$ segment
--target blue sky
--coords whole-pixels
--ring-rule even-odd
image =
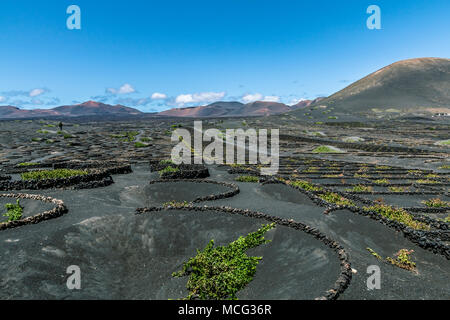
[[[420,57],[450,57],[450,0],[377,1],[373,0],[313,1],[220,0],[164,1],[140,0],[117,1],[91,0],[74,0],[36,1],[15,0],[0,2],[0,105],[10,104],[29,109],[44,108],[93,100],[114,104],[119,103],[146,111],[158,111],[177,106],[203,105],[216,100],[236,100],[245,102],[255,100],[269,100],[290,103],[303,99],[329,95],[364,76],[398,60]],[[74,4],[81,8],[81,30],[70,30],[66,28],[67,7]],[[370,30],[366,27],[367,7],[374,4],[381,8],[381,30]]]

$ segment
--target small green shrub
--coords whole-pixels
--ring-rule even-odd
[[[350,189],[346,189],[347,192],[352,192],[356,193],[361,192],[372,192],[374,187],[361,185],[357,185]]]
[[[390,220],[396,221],[401,223],[414,229],[421,230],[429,230],[430,228],[428,224],[415,220],[414,220],[413,216],[403,209],[401,208],[395,208],[391,206],[384,204],[377,204],[367,207],[363,207],[363,210],[368,211],[373,211],[381,215]]]
[[[288,181],[287,183],[295,187],[297,187],[307,191],[319,191],[323,190],[323,188],[315,185],[307,181],[303,180],[297,180],[293,181]]]
[[[388,189],[390,192],[405,192],[409,190],[407,187],[400,187],[392,186],[388,187]]]
[[[389,180],[385,179],[379,179],[372,181],[376,184],[389,184]]]
[[[109,135],[113,138],[117,138],[124,142],[133,142],[136,140],[136,136],[139,135],[139,132],[135,131],[129,131],[119,134],[115,134]]]
[[[375,257],[380,260],[384,260],[383,259],[380,255],[370,248],[366,248],[366,250],[367,250]]]
[[[162,165],[169,165],[173,164],[172,160],[170,159],[166,159],[159,161],[159,164]]]
[[[140,142],[135,142],[134,146],[137,148],[143,148],[148,147],[148,145]]]
[[[24,167],[28,166],[32,166],[39,165],[39,163],[29,162],[22,162],[24,163],[20,163],[16,166]]]
[[[26,172],[21,174],[22,181],[23,180],[43,180],[52,179],[67,178],[75,176],[84,175],[88,174],[88,172],[84,170],[62,169],[56,169],[54,170],[42,170]]]
[[[420,180],[416,180],[415,183],[422,184],[436,184],[440,182],[438,181],[426,179],[418,179]]]
[[[252,281],[258,264],[262,257],[252,257],[247,255],[245,251],[270,242],[264,238],[265,233],[276,226],[274,223],[263,226],[255,232],[249,234],[245,237],[240,237],[235,241],[225,246],[214,247],[214,240],[211,240],[203,251],[197,250],[197,255],[184,263],[181,270],[172,274],[173,277],[177,277],[190,276],[186,286],[189,292],[185,300],[195,299],[210,300],[237,299],[236,294]]]
[[[355,203],[352,201],[335,193],[331,192],[327,192],[323,194],[319,194],[318,197],[325,201],[329,203],[332,203],[339,206],[355,206]]]
[[[450,145],[450,139],[446,140],[444,140],[436,142],[435,144],[440,145]]]
[[[246,175],[242,175],[235,178],[235,181],[242,182],[253,182],[251,183],[259,182],[259,178],[255,176]]]
[[[316,148],[311,152],[316,153],[342,153],[343,151],[337,149],[329,146],[320,146]]]
[[[449,207],[450,205],[450,203],[446,201],[444,201],[438,198],[433,198],[435,199],[431,199],[422,201],[422,203],[426,205],[428,207],[436,208]]]
[[[6,221],[14,221],[19,220],[22,218],[23,212],[23,208],[20,204],[20,202],[18,198],[16,201],[16,204],[13,204],[9,203],[5,204],[5,207],[7,211],[3,216],[7,217],[9,219]]]
[[[158,171],[161,177],[168,173],[173,173],[181,171],[178,169],[180,168],[175,168],[171,166],[167,166],[167,167],[159,171]]]
[[[386,260],[387,261],[392,264],[398,267],[411,271],[415,271],[416,267],[416,263],[414,263],[411,259],[411,255],[414,251],[413,250],[401,249],[395,254],[395,258],[387,257]]]
[[[366,248],[373,256],[380,260],[387,262],[400,268],[405,269],[411,271],[416,271],[416,263],[412,262],[411,255],[414,251],[412,250],[402,249],[400,250],[396,253],[394,258],[388,257],[384,259],[378,254],[373,250],[370,248]]]

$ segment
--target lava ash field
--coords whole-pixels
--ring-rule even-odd
[[[398,141],[391,141],[392,133],[380,124],[366,124],[378,130],[357,130],[365,142],[344,142],[336,137],[357,135],[353,126],[304,125],[302,130],[323,132],[320,138],[297,130],[294,124],[280,136],[280,170],[275,176],[261,176],[257,165],[173,165],[168,160],[171,151],[170,132],[174,125],[190,126],[190,120],[167,119],[142,122],[66,122],[64,135],[42,127],[52,122],[39,120],[0,121],[0,209],[19,200],[24,212],[20,220],[8,221],[0,215],[0,299],[177,299],[187,296],[186,278],[174,278],[171,274],[213,238],[217,245],[225,245],[269,222],[277,225],[265,235],[272,242],[250,250],[250,254],[262,257],[253,280],[236,295],[240,299],[450,299],[450,243],[448,146],[439,146],[434,143],[449,127],[423,131],[421,140],[413,143],[414,137],[398,134]],[[71,265],[79,265],[82,276],[82,290],[68,290],[66,268]],[[403,249],[411,250],[415,267],[408,270],[386,260]],[[377,264],[381,271],[381,290],[367,290],[367,268]],[[25,179],[28,174],[58,170],[76,172],[68,177]],[[324,145],[338,147],[342,152],[316,153],[313,149]],[[259,128],[262,124],[259,118],[248,118],[247,126]],[[399,123],[395,130],[406,132],[413,124]],[[227,119],[219,124],[225,127],[235,125],[236,119]],[[237,177],[256,177],[247,183]],[[209,120],[210,127],[219,125],[217,121]],[[281,125],[275,117],[271,126]],[[177,170],[164,172],[170,165]]]

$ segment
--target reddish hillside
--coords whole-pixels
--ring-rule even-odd
[[[93,101],[89,101],[84,103],[76,105],[71,105],[58,107],[51,109],[38,109],[28,110],[22,109],[12,106],[0,106],[0,119],[11,119],[30,118],[43,117],[56,116],[71,117],[82,116],[105,115],[138,115],[143,113],[138,110],[120,105],[113,106]]]
[[[293,110],[288,106],[281,103],[257,101],[252,103],[244,104],[237,102],[216,102],[206,106],[191,107],[185,108],[175,108],[165,111],[159,113],[159,115],[179,117],[222,117],[255,116],[263,116],[277,114],[287,112]]]

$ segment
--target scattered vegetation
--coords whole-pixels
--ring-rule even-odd
[[[167,167],[157,172],[159,173],[161,177],[165,174],[169,173],[173,173],[181,171],[178,169],[180,168],[175,168],[171,166],[167,166]]]
[[[316,186],[309,182],[304,180],[296,180],[294,181],[288,181],[287,183],[293,186],[298,187],[307,191],[319,191],[323,190],[323,188],[318,186]]]
[[[342,172],[341,174],[327,174],[320,176],[323,178],[337,178],[342,177],[344,176]]]
[[[384,260],[380,255],[370,248],[366,248],[373,256],[380,260],[385,261],[394,265],[400,268],[405,269],[411,271],[416,271],[416,263],[412,261],[411,256],[411,255],[414,251],[412,250],[402,249],[397,252],[394,257],[395,258],[388,257]]]
[[[356,193],[361,192],[372,192],[374,187],[361,185],[357,185],[350,189],[346,189],[347,192],[352,192]]]
[[[29,162],[23,162],[16,165],[20,167],[32,166],[39,165],[39,163]]]
[[[259,182],[259,178],[257,176],[243,175],[242,175],[235,178],[235,181],[242,182],[253,182],[251,183]]]
[[[445,169],[450,170],[450,165],[443,165],[439,168],[441,169]]]
[[[70,139],[74,137],[72,135],[67,133],[63,133],[63,138],[66,139]]]
[[[172,160],[170,159],[162,159],[164,160],[160,160],[159,163],[161,165],[169,165],[173,164]]]
[[[342,153],[343,151],[338,149],[334,147],[328,146],[320,146],[316,148],[311,152],[316,153]]]
[[[45,180],[50,179],[67,178],[75,176],[85,175],[89,173],[88,172],[84,170],[64,169],[56,169],[54,170],[41,170],[26,172],[21,174],[22,181],[23,180]]]
[[[420,180],[416,180],[415,183],[422,184],[436,184],[440,182],[438,181],[427,179],[418,179]]]
[[[135,142],[134,146],[137,148],[143,148],[148,147],[148,145],[140,142]]]
[[[403,187],[399,186],[400,187],[395,186],[392,186],[388,187],[388,189],[390,192],[405,192],[409,190],[407,187]]]
[[[136,140],[136,136],[140,133],[136,131],[128,131],[120,134],[112,134],[111,137],[120,139],[120,141],[127,142],[133,142]]]
[[[389,180],[385,179],[379,179],[372,181],[376,184],[388,184],[390,183]]]
[[[380,255],[370,248],[366,248],[373,256],[380,260],[384,260],[383,259]]]
[[[20,205],[20,202],[18,198],[16,201],[16,204],[12,204],[10,203],[5,204],[5,207],[7,211],[3,216],[7,217],[8,220],[6,221],[13,221],[20,220],[22,217],[24,208]]]
[[[177,277],[190,276],[186,286],[189,291],[188,296],[184,299],[221,300],[228,299],[233,300],[237,299],[236,294],[252,281],[258,264],[262,257],[252,257],[247,255],[246,251],[271,241],[264,239],[265,233],[276,226],[274,223],[263,226],[255,232],[249,234],[245,237],[240,237],[235,241],[225,246],[214,247],[214,240],[211,240],[203,251],[197,250],[197,255],[184,263],[181,270],[172,274],[173,277]]]
[[[327,192],[323,194],[319,194],[318,197],[325,201],[329,203],[332,203],[339,206],[355,206],[355,203],[352,201],[335,193],[331,192]]]
[[[377,213],[390,220],[396,221],[402,223],[407,226],[419,230],[428,230],[431,228],[427,224],[416,220],[414,220],[413,216],[403,209],[401,208],[395,208],[391,206],[381,203],[371,206],[367,207],[363,207],[363,210],[368,211],[373,211]]]
[[[422,201],[422,203],[426,205],[427,207],[438,208],[446,207],[450,207],[450,203],[446,201],[444,201],[438,198],[433,198],[435,199],[431,199]]]
[[[435,144],[438,145],[450,145],[450,139],[446,140],[444,140],[436,142]]]
[[[166,201],[163,205],[164,208],[173,207],[180,208],[188,206],[190,203],[188,201],[178,202],[174,200],[171,201],[167,202]]]
[[[396,266],[410,271],[415,271],[416,269],[416,263],[414,263],[411,259],[411,255],[414,251],[413,250],[401,249],[395,254],[395,258],[387,257],[386,260],[387,261]]]

